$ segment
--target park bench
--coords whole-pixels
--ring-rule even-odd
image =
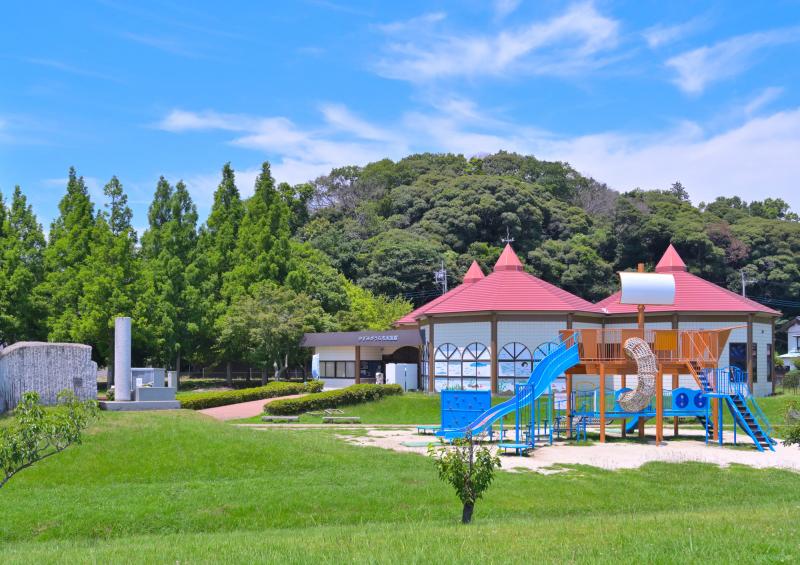
[[[498,443],[497,447],[504,452],[513,451],[518,455],[527,455],[527,453],[533,449],[533,446],[527,443],[507,442],[509,443]]]
[[[299,422],[299,416],[283,416],[269,415],[265,415],[261,417],[262,422],[285,423],[294,423]]]
[[[418,425],[416,428],[417,434],[422,435],[426,435],[430,433],[434,433],[440,430],[442,426],[436,425]]]
[[[356,416],[326,416],[322,418],[323,423],[330,424],[349,424],[360,423],[360,417]]]

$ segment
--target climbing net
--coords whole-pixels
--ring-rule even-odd
[[[625,353],[637,363],[637,384],[635,389],[621,394],[618,399],[619,406],[627,412],[638,412],[646,408],[655,391],[655,380],[657,372],[656,358],[646,341],[636,336],[625,341],[624,348]]]

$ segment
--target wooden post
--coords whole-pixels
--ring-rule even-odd
[[[746,359],[748,386],[752,395],[754,393],[753,384],[754,384],[753,365],[752,361],[753,357],[752,353],[753,339],[753,326],[754,314],[750,313],[747,319],[747,346]]]
[[[429,318],[427,335],[428,339],[428,359],[427,361],[429,366],[428,377],[428,393],[433,394],[435,390],[434,378],[435,374],[434,325],[433,320]]]
[[[572,373],[567,371],[566,376],[566,417],[567,437],[570,438],[571,431],[572,427],[572,418],[571,414],[572,410]]]
[[[604,443],[606,439],[605,434],[606,430],[605,429],[606,422],[605,421],[605,374],[605,364],[601,362],[599,373],[600,386],[599,387],[599,396],[598,400],[599,404],[600,432],[600,442]]]
[[[659,366],[656,378],[656,444],[658,445],[663,442],[663,419],[664,415],[663,396],[663,370],[661,366]]]
[[[361,379],[360,371],[361,357],[361,349],[360,345],[355,345],[355,383],[360,385]]]
[[[627,434],[626,428],[627,420],[623,418],[622,420],[621,427],[621,436],[622,438],[626,438]],[[626,379],[627,375],[622,373],[621,378],[621,388],[626,388]]]
[[[490,389],[492,394],[498,394],[498,360],[499,356],[498,347],[498,329],[497,314],[493,313],[491,316],[491,341],[490,346],[491,350],[490,373]]]
[[[645,318],[645,306],[641,303],[637,308],[637,317],[638,327],[641,332],[642,330],[642,337],[644,340]],[[645,273],[644,263],[639,263],[637,266],[637,272],[641,273]]]
[[[678,417],[673,417],[673,437],[678,437],[679,433],[679,426]],[[679,385],[679,375],[676,373],[672,373],[672,379],[673,399],[674,397],[674,391]]]

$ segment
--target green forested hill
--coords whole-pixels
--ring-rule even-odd
[[[738,198],[723,198],[693,206],[679,182],[666,189],[619,193],[563,164],[504,152],[468,160],[459,155],[419,154],[399,160],[338,168],[312,182],[294,186],[274,182],[268,162],[264,164],[252,197],[241,199],[232,168],[225,164],[209,218],[202,222],[185,184],[159,180],[148,213],[148,228],[140,239],[132,228],[132,216],[122,183],[115,177],[105,186],[105,202],[93,203],[82,177],[72,170],[47,242],[32,210],[18,187],[8,202],[0,199],[0,343],[39,338],[90,343],[99,364],[107,363],[114,315],[133,317],[136,361],[170,367],[244,360],[271,373],[298,363],[305,354],[296,346],[303,331],[379,329],[442,292],[432,276],[444,261],[450,286],[457,285],[473,258],[488,273],[509,236],[528,271],[589,300],[596,301],[616,289],[615,271],[633,268],[641,260],[651,268],[672,242],[694,273],[738,292],[743,271],[749,296],[794,315],[800,313],[800,221],[781,199],[747,202]]]
[[[748,295],[771,300],[800,301],[800,222],[780,198],[748,203],[738,198],[723,198],[693,206],[680,182],[665,190],[636,190],[622,195],[592,179],[584,177],[564,163],[542,162],[530,156],[501,153],[471,160],[451,155],[414,155],[395,163],[386,160],[363,167],[343,167],[313,182],[310,219],[298,232],[297,237],[324,251],[348,278],[378,293],[407,296],[419,304],[437,292],[432,276],[442,258],[453,277],[451,284],[458,281],[474,258],[488,271],[500,252],[508,229],[515,247],[530,272],[590,300],[596,300],[615,290],[615,271],[633,268],[642,261],[652,268],[671,241],[687,262],[691,271],[738,292],[743,269],[748,281]]]

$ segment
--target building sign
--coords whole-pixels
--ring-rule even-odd
[[[373,335],[369,336],[359,336],[358,341],[361,342],[393,342],[398,341],[399,337],[398,335]]]

